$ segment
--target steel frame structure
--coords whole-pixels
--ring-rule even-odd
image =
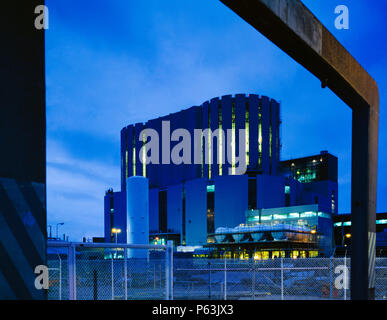
[[[299,0],[219,0],[237,14],[320,80],[323,88],[328,87],[352,109],[352,172],[351,191],[352,235],[351,272],[351,299],[357,300],[374,299],[375,289],[375,252],[376,218],[377,170],[378,154],[379,112],[379,90],[375,81],[303,3]]]

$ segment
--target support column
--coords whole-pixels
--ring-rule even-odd
[[[378,121],[374,114],[371,113],[369,108],[360,108],[353,111],[352,148],[352,202],[351,207],[352,215],[351,234],[351,299],[374,299],[375,295],[375,262],[376,212],[377,161],[378,147]]]

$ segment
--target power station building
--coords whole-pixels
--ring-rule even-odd
[[[105,242],[126,242],[130,237],[126,232],[134,227],[128,225],[127,190],[127,180],[133,176],[142,176],[147,178],[149,183],[149,242],[154,243],[162,243],[172,239],[176,245],[198,246],[214,246],[221,245],[214,235],[219,228],[234,228],[242,224],[261,223],[248,220],[252,212],[276,208],[317,205],[316,213],[329,218],[331,227],[321,229],[321,236],[332,238],[332,216],[337,213],[338,190],[337,185],[337,158],[327,152],[305,158],[280,161],[281,142],[280,137],[280,105],[276,100],[254,94],[238,94],[234,96],[227,95],[204,102],[201,106],[197,106],[143,123],[129,125],[121,130],[121,192],[107,190],[105,197]],[[250,237],[243,240],[250,245],[254,243],[254,239]],[[291,222],[296,224],[305,221],[301,219]],[[122,230],[118,235],[111,230]],[[131,195],[130,199],[135,199],[137,195]],[[235,244],[236,240],[232,239],[230,243]],[[318,250],[315,245],[309,247]]]

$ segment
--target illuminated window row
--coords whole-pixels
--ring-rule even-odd
[[[295,213],[281,214],[261,215],[261,221],[279,220],[286,219],[294,219],[303,218],[314,217],[319,216],[317,217],[331,218],[330,214],[322,212],[314,212],[310,211],[310,212]],[[258,221],[260,216],[258,215],[253,217],[253,221]]]
[[[334,223],[334,226],[338,227],[343,226],[351,226],[351,221],[348,221],[344,222],[338,222]],[[376,224],[387,224],[387,219],[379,219],[381,220],[376,220]]]

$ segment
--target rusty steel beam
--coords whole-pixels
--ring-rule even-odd
[[[228,7],[322,81],[322,88],[328,87],[352,109],[352,175],[351,198],[352,226],[351,274],[351,299],[374,299],[376,210],[377,171],[379,119],[379,91],[376,82],[302,2],[298,0],[220,0]]]

